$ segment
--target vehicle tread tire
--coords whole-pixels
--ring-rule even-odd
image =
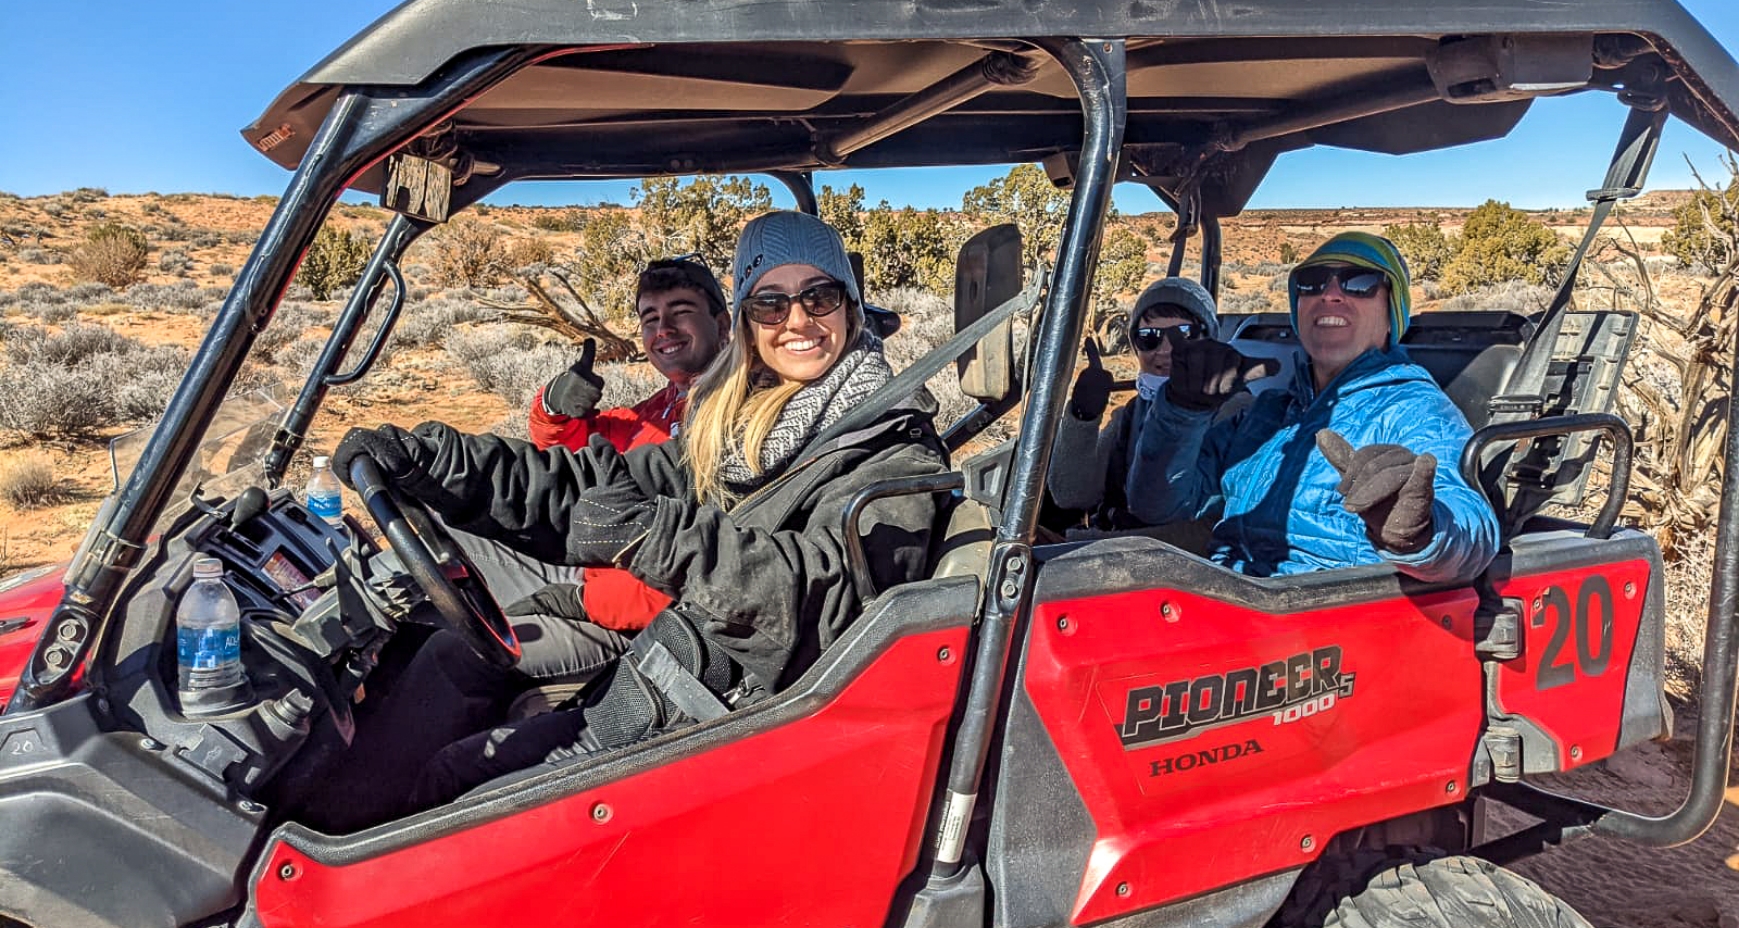
[[[1476,857],[1456,856],[1415,863],[1402,863],[1374,875],[1362,891],[1342,899],[1323,921],[1324,928],[1504,928],[1591,928],[1590,923],[1564,903],[1528,879]]]

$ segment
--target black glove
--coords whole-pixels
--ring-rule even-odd
[[[1208,338],[1193,339],[1183,338],[1174,326],[1165,330],[1171,343],[1171,374],[1165,388],[1168,401],[1181,408],[1199,411],[1215,410],[1231,397],[1244,389],[1248,381],[1273,376],[1279,372],[1278,362],[1273,359],[1250,359],[1228,345]]]
[[[420,437],[388,423],[376,429],[353,428],[347,432],[334,451],[332,457],[333,471],[348,488],[355,489],[351,476],[351,465],[355,458],[366,453],[375,461],[386,481],[401,484],[420,473],[434,460],[434,452]]]
[[[645,535],[655,512],[654,502],[646,498],[629,474],[625,463],[619,455],[605,456],[600,465],[599,482],[582,493],[570,506],[567,545],[567,563],[582,566],[619,566],[620,562]]]
[[[1100,349],[1096,339],[1090,338],[1085,341],[1084,349],[1088,364],[1077,376],[1070,399],[1069,410],[1072,416],[1081,421],[1097,421],[1105,412],[1114,384],[1114,377],[1102,366]]]
[[[1315,436],[1319,450],[1342,477],[1337,489],[1344,497],[1344,507],[1364,520],[1367,536],[1378,549],[1400,554],[1413,554],[1425,548],[1433,538],[1434,479],[1437,462],[1433,453],[1417,454],[1397,444],[1373,444],[1354,450],[1345,438],[1326,428]]]
[[[509,616],[543,615],[584,621],[587,617],[583,604],[581,586],[573,583],[550,583],[532,594],[504,607],[505,614]]]
[[[567,370],[556,376],[544,389],[542,402],[545,410],[552,414],[573,418],[583,418],[595,412],[603,392],[604,380],[592,370],[596,347],[594,339],[587,338],[583,344],[579,359]]]

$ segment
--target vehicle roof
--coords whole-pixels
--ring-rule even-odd
[[[408,86],[425,81],[462,56],[508,46],[543,48],[551,53],[480,96],[453,118],[457,141],[495,179],[589,177],[1028,162],[1076,148],[1082,132],[1074,88],[1052,61],[1028,82],[1003,84],[919,124],[841,156],[826,145],[885,108],[1001,51],[1020,51],[1053,36],[1128,37],[1126,175],[1146,176],[1161,189],[1186,173],[1212,174],[1203,210],[1226,216],[1237,211],[1280,152],[1317,145],[1402,154],[1504,136],[1521,119],[1531,98],[1452,104],[1441,99],[1430,70],[1446,42],[1469,36],[1510,36],[1530,66],[1582,50],[1590,87],[1632,87],[1654,76],[1670,78],[1665,97],[1672,112],[1724,146],[1739,149],[1739,65],[1675,0],[1588,0],[1567,4],[1493,0],[1444,5],[1441,0],[1298,0],[1061,2],[1054,0],[467,0],[411,0],[385,15],[285,89],[242,135],[280,165],[293,167],[345,85]],[[379,167],[351,183],[378,192]],[[1545,79],[1530,94],[1564,92]]]

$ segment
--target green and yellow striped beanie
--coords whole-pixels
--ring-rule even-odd
[[[1379,271],[1386,276],[1389,286],[1390,331],[1388,343],[1392,348],[1410,325],[1410,275],[1404,258],[1394,244],[1386,238],[1365,232],[1351,231],[1338,234],[1318,248],[1293,270],[1323,264],[1345,264]],[[1297,330],[1298,294],[1295,280],[1289,276],[1288,284],[1292,325]]]

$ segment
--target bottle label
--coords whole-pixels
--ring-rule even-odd
[[[180,628],[177,635],[178,659],[180,667],[191,676],[187,682],[193,688],[234,683],[240,672],[240,635],[238,626],[224,628]]]
[[[329,522],[339,522],[342,518],[342,498],[340,494],[320,494],[310,493],[307,498],[307,506],[311,513],[320,518]]]

